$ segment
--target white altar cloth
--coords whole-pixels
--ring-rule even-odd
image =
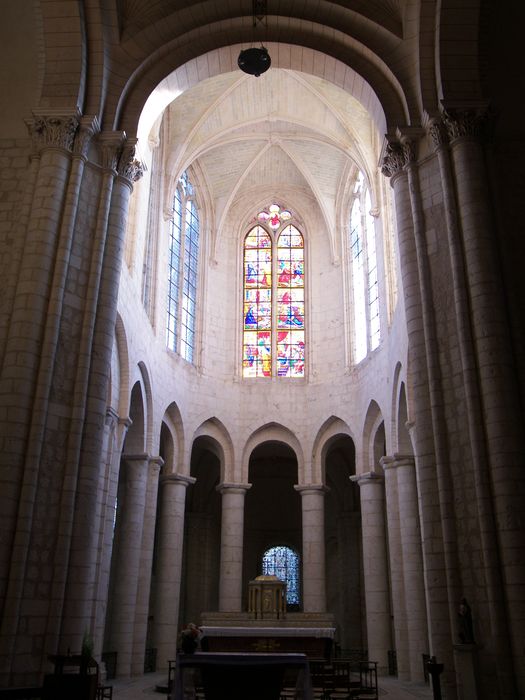
[[[261,637],[267,636],[272,637],[311,637],[318,638],[333,639],[335,635],[335,628],[331,627],[271,627],[249,626],[203,626],[201,629],[204,637],[252,637],[256,636]]]

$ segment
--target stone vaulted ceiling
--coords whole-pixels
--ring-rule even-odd
[[[288,70],[271,69],[259,78],[246,75],[239,71],[206,80],[184,92],[171,103],[164,114],[164,136],[170,142],[170,154],[166,169],[168,176],[175,176],[191,164],[197,165],[204,177],[214,205],[216,223],[220,225],[231,204],[244,194],[264,189],[278,192],[298,190],[315,200],[323,212],[328,224],[333,226],[336,197],[354,164],[370,173],[377,164],[375,129],[363,106],[348,94],[323,79]]]

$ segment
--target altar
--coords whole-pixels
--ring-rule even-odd
[[[264,619],[253,619],[249,613],[210,613],[203,613],[201,625],[202,635],[201,644],[203,651],[237,653],[295,653],[304,654],[310,659],[330,659],[333,642],[336,633],[333,616],[326,613],[288,613],[286,617],[269,621]]]
[[[248,697],[252,700],[279,700],[283,683],[293,683],[297,700],[312,700],[308,659],[302,654],[195,653],[178,655],[173,688],[167,700],[184,700],[194,698],[197,690],[202,690],[206,700],[244,700]]]

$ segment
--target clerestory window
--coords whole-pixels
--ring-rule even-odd
[[[354,362],[358,363],[366,357],[368,353],[379,347],[381,330],[380,323],[380,304],[374,218],[371,212],[371,200],[369,190],[365,182],[363,174],[359,172],[353,192],[353,202],[350,213],[350,233],[349,238],[353,318],[353,338]]]
[[[292,213],[274,204],[257,214],[257,223],[245,237],[243,255],[243,377],[305,377],[305,329],[304,242],[302,234],[292,222]]]
[[[199,254],[199,218],[194,189],[185,171],[179,179],[173,200],[172,215],[169,226],[168,279],[167,322],[167,346],[189,362],[193,361],[195,346],[195,331],[198,262]]]

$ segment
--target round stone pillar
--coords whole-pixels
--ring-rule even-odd
[[[393,456],[385,456],[381,458],[380,463],[384,470],[386,510],[388,541],[388,550],[390,565],[390,581],[392,596],[392,623],[397,666],[397,675],[400,680],[410,680],[407,623],[407,604],[405,592],[403,569],[403,556],[401,538],[401,514],[399,505],[398,484],[398,474]]]
[[[222,495],[221,546],[219,593],[219,612],[240,612],[242,607],[242,574],[245,494],[252,484],[225,484],[218,485],[217,489]]]
[[[133,658],[131,671],[133,675],[141,675],[144,671],[145,650],[147,645],[148,631],[148,618],[149,614],[155,529],[157,513],[159,474],[164,461],[161,456],[149,458],[148,479],[144,517],[140,567],[135,615]]]
[[[325,550],[324,501],[326,490],[325,485],[297,485],[293,487],[301,494],[302,502],[303,582],[303,612],[326,612]]]
[[[157,668],[161,670],[166,669],[168,660],[175,659],[178,634],[178,622],[180,597],[186,490],[187,486],[196,482],[193,477],[175,474],[170,474],[160,478],[160,521],[158,531],[158,558],[154,618],[154,642],[157,649]]]
[[[368,646],[368,659],[378,662],[378,673],[386,673],[388,669],[388,651],[391,645],[390,611],[385,529],[383,478],[373,471],[350,478],[359,484],[361,505],[363,550],[363,566]]]
[[[116,550],[112,567],[114,572],[112,591],[112,616],[110,650],[117,652],[117,675],[121,677],[129,677],[131,673],[135,620],[135,614],[141,562],[141,545],[142,541],[148,477],[149,458],[147,454],[123,455],[121,468],[126,472],[119,488],[119,501],[115,541]]]
[[[424,681],[422,661],[422,653],[429,653],[428,632],[421,537],[414,458],[410,456],[395,455],[392,465],[397,470],[397,480],[399,508],[400,536],[401,540],[407,628],[409,677],[411,681]]]

